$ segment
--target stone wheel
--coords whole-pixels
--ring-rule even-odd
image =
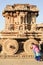
[[[27,40],[24,44],[24,51],[29,54],[33,54],[33,52],[31,48],[29,47],[31,47],[31,43],[38,44],[38,42],[37,41],[33,39],[31,39]]]
[[[16,40],[8,39],[4,42],[4,49],[6,54],[9,55],[14,55],[18,50],[18,42]]]

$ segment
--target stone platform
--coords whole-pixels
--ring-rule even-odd
[[[43,65],[43,61],[37,61],[34,59],[34,55],[29,55],[22,53],[24,54],[19,54],[21,55],[17,54],[13,55],[15,56],[4,55],[0,55],[0,65],[27,65],[25,64],[30,65],[34,65],[32,64],[39,65]]]

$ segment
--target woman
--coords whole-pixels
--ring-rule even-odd
[[[33,49],[34,55],[36,60],[40,61],[41,57],[40,51],[38,45],[37,45],[33,43],[32,44],[32,48],[30,49]]]

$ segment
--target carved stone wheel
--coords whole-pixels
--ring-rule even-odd
[[[33,54],[33,52],[31,48],[31,43],[38,44],[38,42],[34,39],[31,39],[27,40],[24,44],[24,51],[29,54]]]
[[[11,39],[7,39],[4,43],[4,49],[6,54],[9,55],[14,55],[18,50],[18,46],[19,48],[18,43],[16,40]]]

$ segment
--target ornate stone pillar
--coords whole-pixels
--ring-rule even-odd
[[[31,13],[31,30],[33,30],[31,31],[36,30],[36,17],[35,13]]]
[[[9,30],[10,18],[9,14],[5,16],[5,30]]]
[[[25,14],[24,11],[22,17],[23,15],[23,32],[25,29]]]

